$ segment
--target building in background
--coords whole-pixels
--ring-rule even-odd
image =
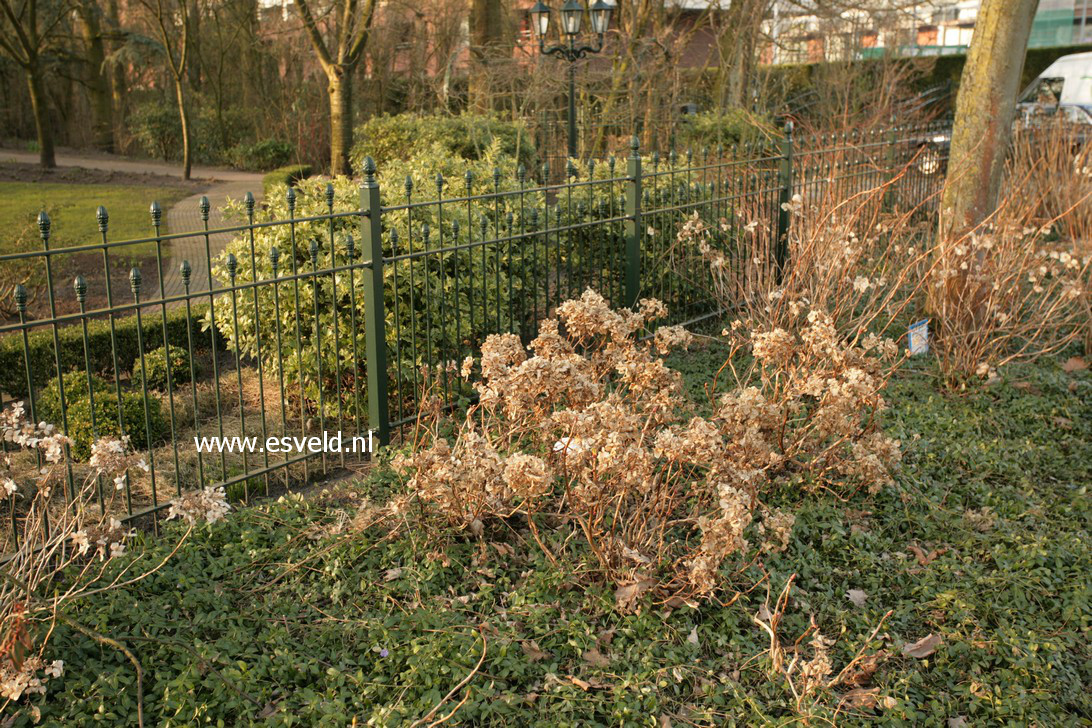
[[[893,54],[905,56],[933,56],[965,53],[971,41],[981,0],[930,0],[922,2],[910,2],[899,0],[865,0],[843,3],[841,9],[824,12],[822,3],[810,4],[799,0],[778,0],[765,24],[768,43],[763,55],[764,62],[777,64],[848,60]],[[1029,41],[1029,47],[1063,46],[1092,42],[1092,0],[1040,0]]]

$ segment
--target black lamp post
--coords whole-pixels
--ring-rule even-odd
[[[569,88],[568,111],[568,154],[570,158],[577,156],[577,139],[575,111],[575,77],[574,64],[576,60],[601,51],[614,7],[603,0],[596,0],[587,10],[581,0],[565,0],[560,12],[561,16],[560,34],[564,40],[561,44],[546,48],[545,38],[549,30],[552,9],[539,0],[530,10],[533,31],[538,38],[541,54],[553,55],[566,59],[569,63],[568,72]],[[597,36],[596,45],[576,45],[585,11],[589,13],[593,32]]]

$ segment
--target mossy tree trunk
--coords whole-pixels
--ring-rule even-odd
[[[14,5],[11,0],[0,0],[0,52],[12,59],[23,71],[26,78],[39,149],[40,165],[46,168],[56,167],[53,133],[44,86],[44,55],[49,51],[64,17],[69,11],[67,4],[56,5],[33,2]]]
[[[349,158],[353,137],[352,68],[336,67],[328,75],[328,94],[330,109],[330,140],[331,150],[330,155],[331,175],[347,175],[351,173],[351,166]]]
[[[89,98],[91,111],[92,143],[96,148],[111,153],[116,147],[114,136],[114,116],[111,92],[106,61],[106,49],[101,20],[102,13],[97,3],[90,0],[84,0],[77,5],[77,16],[84,47],[84,60],[86,69],[85,84]]]
[[[951,143],[949,170],[942,197],[941,230],[943,235],[959,234],[975,227],[995,211],[1015,112],[1015,103],[1033,17],[1039,0],[984,0],[979,10],[972,40],[961,78]]]
[[[330,112],[330,173],[334,175],[351,173],[349,158],[353,137],[352,76],[366,49],[379,0],[331,0],[318,8],[318,14],[312,11],[311,0],[295,0],[299,12],[312,47],[327,78]],[[320,22],[331,17],[331,22]]]

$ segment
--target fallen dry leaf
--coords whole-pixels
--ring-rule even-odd
[[[588,680],[584,680],[571,675],[566,677],[573,684],[585,691],[592,689],[600,689],[606,687],[606,684],[600,681],[594,679]]]
[[[1060,428],[1068,430],[1072,428],[1073,422],[1067,418],[1059,416],[1055,416],[1053,419],[1053,423]]]
[[[575,685],[581,688],[582,690],[587,691],[593,686],[588,682],[575,677],[576,676],[569,676],[569,680]]]
[[[849,707],[869,709],[877,706],[879,697],[879,688],[857,688],[846,693],[843,697],[843,703]]]
[[[911,644],[904,645],[902,653],[907,656],[919,659],[925,658],[934,653],[943,640],[939,635],[931,634]]]
[[[695,646],[699,646],[700,644],[696,626],[692,628],[692,629],[687,638],[687,642]]]
[[[1081,357],[1074,356],[1068,359],[1062,366],[1063,370],[1068,373],[1072,373],[1088,369],[1088,363]]]
[[[857,589],[849,589],[846,594],[847,598],[857,607],[863,607],[867,599],[867,594],[863,590]]]
[[[590,664],[599,667],[604,668],[608,667],[610,663],[610,659],[604,655],[596,648],[593,648],[583,653],[583,659]]]
[[[877,652],[864,657],[853,665],[847,671],[844,681],[846,684],[863,685],[867,684],[882,662],[888,656],[886,651],[881,650]]]
[[[615,592],[616,605],[620,611],[628,611],[635,605],[639,598],[653,586],[655,582],[649,579],[643,579],[634,583],[618,587]]]
[[[384,580],[388,582],[397,579],[401,576],[402,572],[402,568],[394,568],[384,571]]]
[[[935,549],[927,553],[916,544],[913,543],[909,545],[908,550],[912,552],[921,566],[927,566],[937,558],[947,552],[948,548],[946,547]]]
[[[520,642],[523,652],[530,662],[536,662],[549,656],[548,653],[544,652],[534,640],[529,640]]]
[[[670,718],[667,714],[661,713],[658,720],[659,728],[672,728],[673,724]]]

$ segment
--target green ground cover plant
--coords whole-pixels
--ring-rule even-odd
[[[1089,610],[1088,486],[1092,479],[1092,377],[1063,359],[1006,367],[1002,377],[956,396],[941,393],[939,371],[930,359],[910,360],[888,385],[884,429],[903,441],[904,459],[895,484],[873,495],[822,493],[804,499],[789,485],[766,495],[767,506],[791,508],[796,520],[786,549],[751,563],[744,575],[752,586],[700,604],[643,597],[634,613],[620,614],[612,586],[564,561],[552,565],[518,522],[453,541],[436,553],[401,516],[378,507],[403,488],[389,469],[379,465],[360,483],[243,510],[217,525],[201,525],[162,568],[133,586],[91,596],[79,602],[72,616],[128,646],[143,669],[142,697],[146,724],[303,725],[398,725],[447,717],[455,725],[730,725],[823,723],[905,725],[1080,725],[1092,712],[1087,654]],[[137,674],[126,656],[61,624],[53,637],[50,658],[63,659],[66,669],[35,701],[43,725],[136,725]],[[799,699],[772,663],[771,640],[759,623],[775,625],[784,647],[815,624],[826,637],[834,671],[855,665],[844,685]],[[668,359],[699,400],[728,349],[717,343]],[[175,546],[138,536],[130,550],[155,564]],[[107,578],[126,566],[124,557],[108,562]],[[29,716],[13,713],[13,725],[30,725]]]

